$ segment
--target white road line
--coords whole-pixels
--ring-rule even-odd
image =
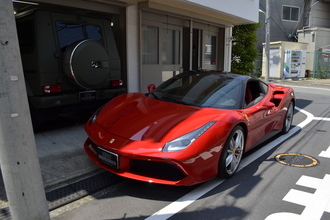
[[[301,176],[301,177],[295,185],[299,185],[315,189],[315,193],[310,193],[298,190],[291,189],[283,199],[285,201],[300,205],[305,207],[302,213],[300,214],[284,212],[274,213],[268,216],[265,220],[290,219],[298,220],[317,219],[321,219],[324,212],[329,212],[330,196],[330,187],[329,189],[330,181],[330,175],[326,174],[323,179],[319,179],[314,177],[305,176]]]
[[[320,117],[314,117],[314,120],[319,120],[326,121],[330,121],[330,118]]]
[[[304,86],[294,85],[284,84],[280,84],[278,85],[282,85],[292,87],[304,88],[309,89],[321,90],[330,91],[330,89],[326,88],[318,87],[310,87]],[[273,84],[277,84],[278,83],[275,83]]]
[[[326,151],[322,151],[319,155],[321,157],[323,157],[330,158],[330,145]]]
[[[180,211],[201,197],[205,194],[221,184],[226,180],[220,180],[216,178],[212,180],[205,183],[167,206],[145,219],[148,220],[163,220],[167,219]],[[314,116],[310,113],[302,109],[295,107],[298,111],[306,115],[307,117],[305,120],[293,128],[286,134],[281,136],[275,140],[264,146],[259,150],[247,157],[243,159],[241,163],[238,171],[239,171],[247,166],[261,156],[280,144],[299,131],[313,120]]]

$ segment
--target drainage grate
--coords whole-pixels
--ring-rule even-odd
[[[103,172],[98,174],[91,177],[87,178],[66,186],[60,188],[46,193],[46,197],[48,202],[48,206],[49,210],[52,210],[62,206],[79,199],[83,197],[91,194],[106,188],[117,183],[121,180],[121,177],[115,175],[109,172]]]
[[[66,186],[57,189],[46,193],[46,197],[48,202],[48,207],[50,211],[82,198],[83,197],[91,194],[111,186],[119,182],[122,178],[109,172],[104,172],[100,173],[85,179],[78,181]],[[11,220],[10,210],[7,206],[6,208],[0,208],[0,220]]]
[[[284,154],[279,154],[275,156],[275,158],[279,163],[291,166],[298,167],[311,167],[316,165],[319,163],[318,160],[310,156],[301,154],[293,153],[282,153]]]

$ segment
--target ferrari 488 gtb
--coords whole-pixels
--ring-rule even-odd
[[[279,85],[265,83],[259,79],[244,75],[216,72],[195,72],[191,71],[179,74],[161,84],[156,88],[154,84],[148,87],[150,93],[130,93],[118,96],[109,102],[95,113],[85,125],[85,129],[88,135],[84,148],[91,160],[104,169],[121,176],[143,181],[163,184],[178,185],[193,185],[219,176],[223,178],[231,177],[237,170],[244,153],[279,132],[287,133],[291,126],[294,112],[295,98],[294,92],[291,88]]]

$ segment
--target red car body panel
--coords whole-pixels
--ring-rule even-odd
[[[124,94],[114,99],[101,109],[95,122],[86,122],[85,127],[88,137],[84,146],[86,152],[93,162],[104,169],[121,176],[143,181],[163,184],[178,185],[192,185],[217,177],[219,159],[223,148],[229,134],[235,126],[240,124],[245,130],[245,151],[249,150],[271,131],[282,129],[287,107],[294,98],[293,90],[287,87],[270,84],[267,95],[257,104],[245,109],[231,110],[197,107],[167,102],[151,98],[141,93]],[[162,152],[163,147],[166,143],[198,128],[211,121],[216,122],[187,148],[176,152]],[[118,167],[114,168],[99,160],[98,147],[112,153],[118,155]],[[147,175],[140,170],[151,169],[157,165],[164,166],[164,175],[158,176],[157,170]],[[278,104],[272,107],[266,106],[271,101]],[[133,166],[138,167],[138,171],[134,170]]]

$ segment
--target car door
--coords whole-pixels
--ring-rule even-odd
[[[243,113],[248,123],[248,137],[246,145],[246,150],[247,150],[266,137],[270,134],[274,127],[276,118],[276,110],[275,105],[268,100],[267,97],[268,85],[258,80],[249,80],[246,85],[245,100],[245,107]]]

